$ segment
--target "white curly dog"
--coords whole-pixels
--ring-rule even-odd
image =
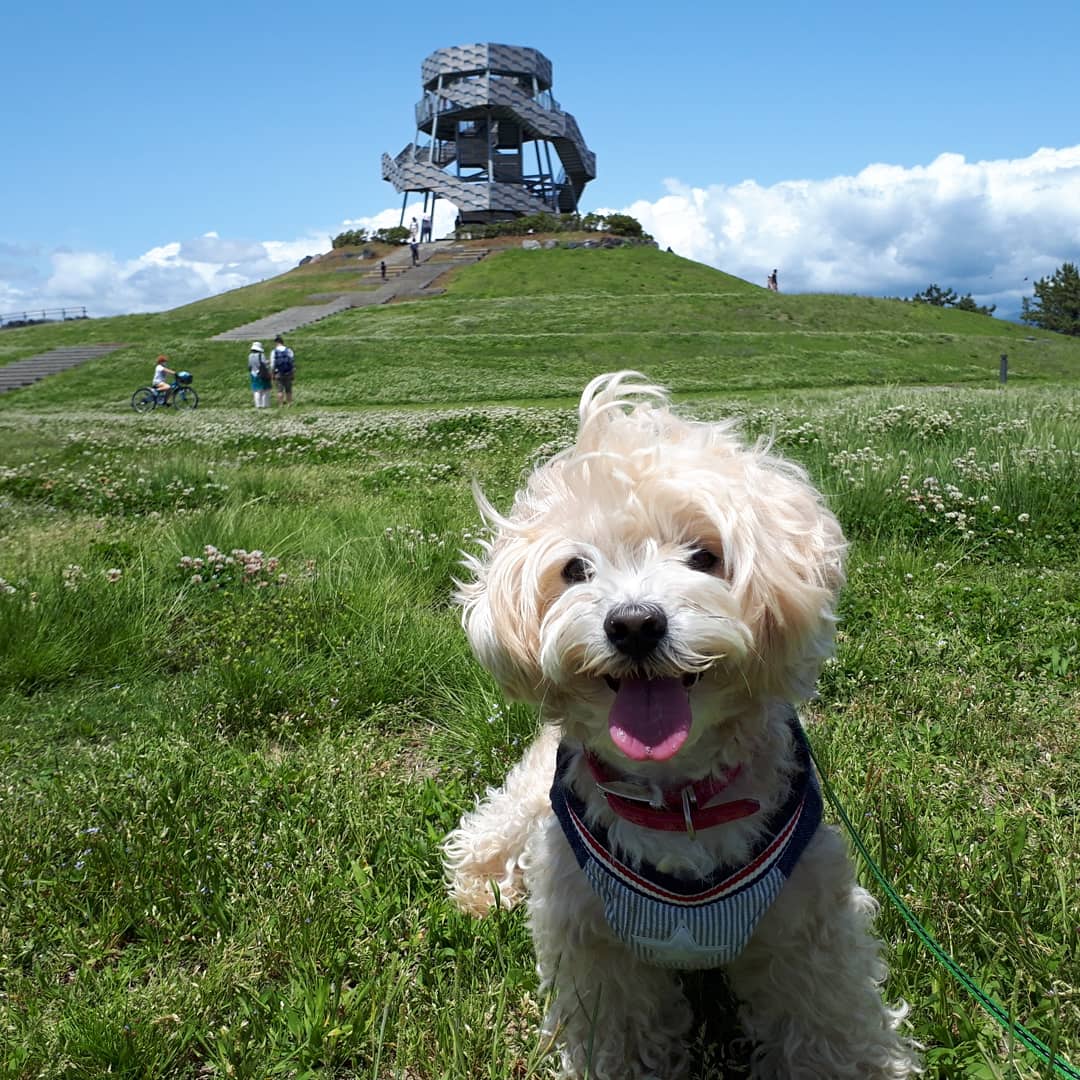
[[[474,914],[526,899],[542,987],[553,992],[542,1032],[560,1048],[562,1076],[618,1080],[686,1075],[692,1013],[678,972],[723,967],[753,1049],[752,1076],[760,1078],[904,1078],[920,1072],[915,1044],[897,1032],[907,1008],[884,1006],[879,988],[887,972],[871,929],[876,903],[856,882],[842,838],[821,823],[821,795],[793,704],[808,697],[833,640],[834,604],[844,577],[845,538],[801,467],[738,439],[730,423],[690,423],[672,414],[665,391],[631,371],[595,378],[583,392],[576,442],[534,471],[505,518],[480,499],[494,536],[460,588],[464,624],[476,656],[511,697],[540,704],[545,728],[499,789],[493,789],[444,842],[451,897]]]

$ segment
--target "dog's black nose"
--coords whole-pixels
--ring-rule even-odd
[[[604,630],[608,639],[618,651],[636,660],[642,659],[654,651],[667,632],[668,620],[663,610],[657,606],[646,604],[622,604],[611,609],[604,620]]]

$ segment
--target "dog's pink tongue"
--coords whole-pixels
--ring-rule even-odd
[[[613,741],[620,751],[633,760],[667,760],[675,754],[688,737],[692,720],[688,696],[680,678],[633,679],[624,677],[621,682],[609,715],[609,731]]]

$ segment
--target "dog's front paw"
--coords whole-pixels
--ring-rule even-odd
[[[449,834],[443,845],[443,860],[447,875],[447,890],[458,908],[467,913],[481,917],[494,907],[513,908],[524,898],[522,874],[517,853],[508,853],[504,846],[487,843],[473,831],[463,827]]]
[[[449,893],[459,908],[474,915],[484,915],[494,906],[513,908],[525,897],[524,866],[529,839],[553,816],[548,796],[558,740],[557,729],[545,728],[527,750],[523,758],[511,771],[501,788],[489,788],[473,810],[463,816],[458,826],[444,841],[442,849]]]

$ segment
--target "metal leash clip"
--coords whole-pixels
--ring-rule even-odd
[[[660,809],[664,806],[662,793],[650,793],[642,788],[641,785],[628,781],[613,780],[606,782],[597,782],[597,787],[601,792],[629,800],[648,804],[654,809]]]
[[[692,786],[687,786],[682,789],[681,795],[684,820],[688,837],[693,841],[696,837],[696,831],[693,826],[691,806],[697,807],[697,800]]]

